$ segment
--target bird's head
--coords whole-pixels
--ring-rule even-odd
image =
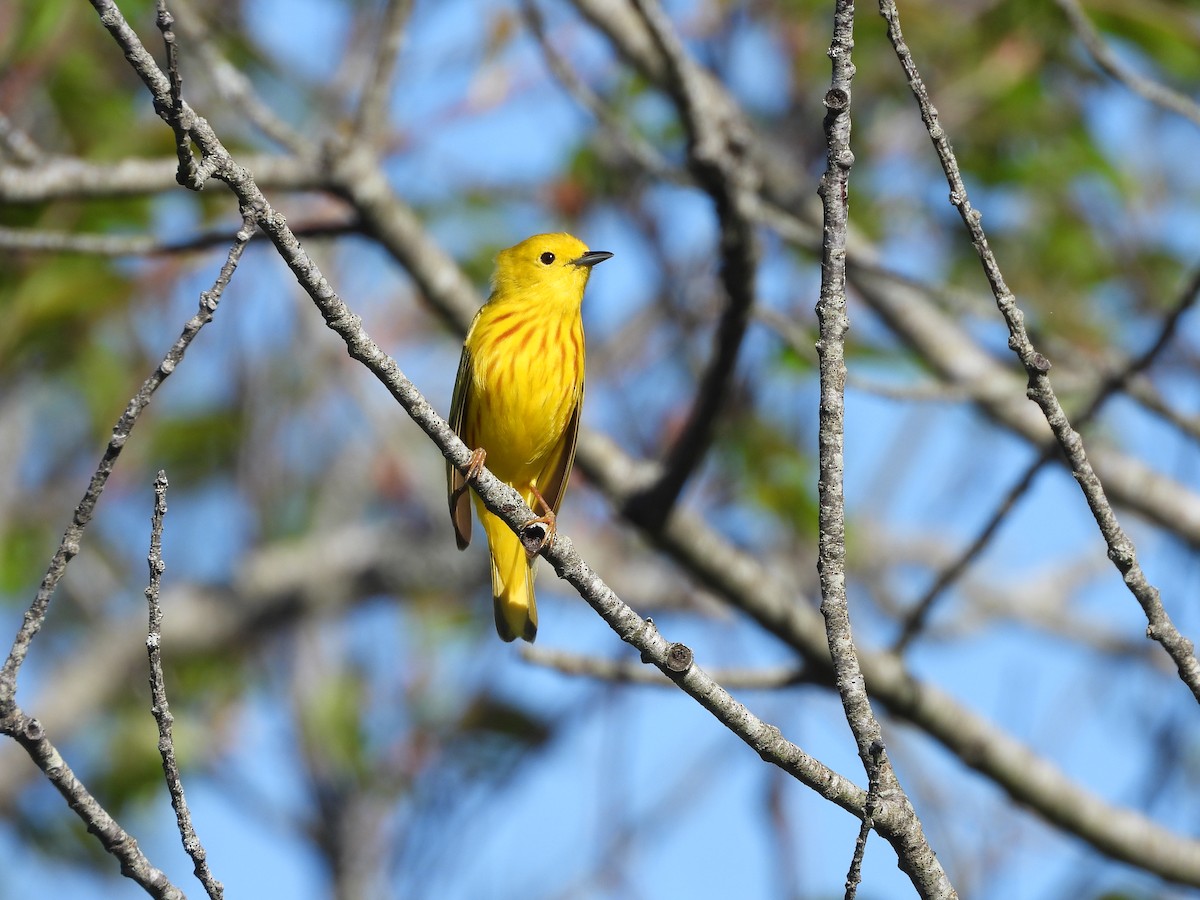
[[[554,233],[533,236],[497,254],[492,284],[495,294],[501,297],[519,297],[528,300],[560,301],[579,304],[593,266],[613,256],[607,251],[590,251],[582,241],[567,233]]]

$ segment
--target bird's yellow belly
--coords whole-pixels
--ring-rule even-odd
[[[486,449],[488,468],[499,477],[519,487],[536,480],[560,443],[572,413],[579,401],[582,388],[578,364],[564,359],[563,367],[556,371],[514,371],[520,368],[502,364],[476,369],[479,402],[474,409],[479,413],[469,425],[468,444]]]

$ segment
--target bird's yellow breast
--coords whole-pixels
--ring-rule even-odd
[[[550,309],[538,304],[490,304],[483,308],[466,341],[472,360],[472,405],[464,439],[469,445],[485,447],[489,468],[502,480],[519,484],[534,480],[555,452],[570,419],[583,397],[584,339],[578,308]]]

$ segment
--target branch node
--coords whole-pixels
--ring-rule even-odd
[[[674,673],[680,674],[685,672],[692,667],[694,660],[694,655],[692,650],[682,643],[676,642],[670,645],[667,652],[665,662],[666,668]]]
[[[41,723],[37,718],[30,717],[24,722],[23,733],[26,738],[31,741],[40,741],[44,739],[45,733]]]

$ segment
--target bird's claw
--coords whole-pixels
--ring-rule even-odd
[[[464,474],[464,482],[453,491],[451,497],[451,509],[457,503],[459,499],[468,489],[470,484],[475,481],[483,470],[486,457],[486,451],[480,447],[473,450],[468,464]]]

